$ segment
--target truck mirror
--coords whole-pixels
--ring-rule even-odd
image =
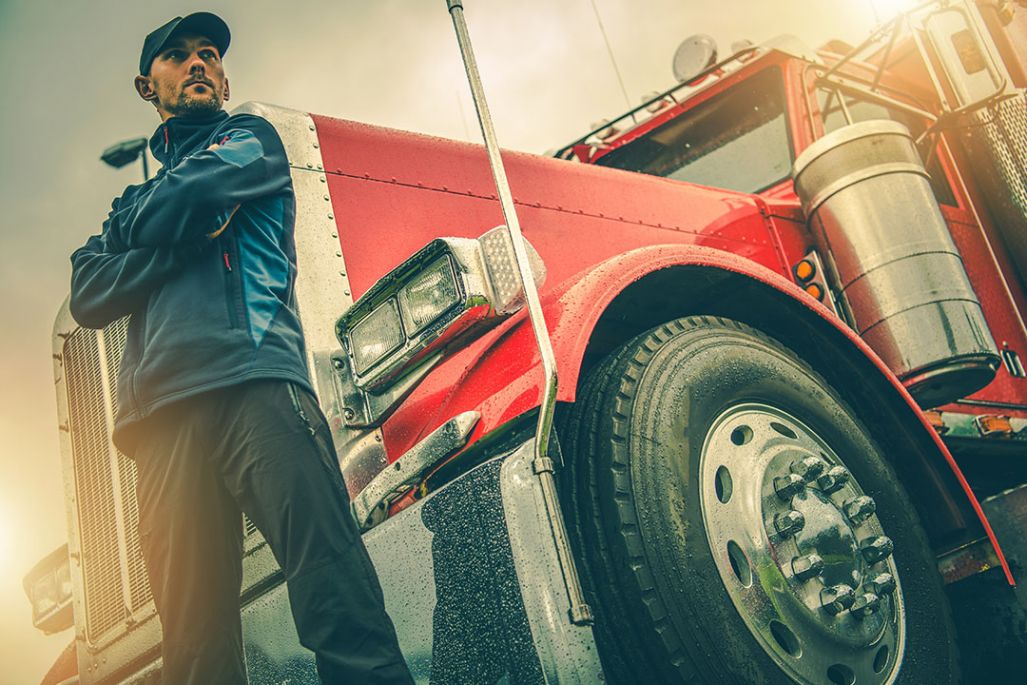
[[[951,109],[961,109],[992,98],[1006,90],[1008,80],[995,57],[996,51],[990,40],[979,28],[982,24],[969,14],[975,9],[957,4],[934,10],[924,15],[921,21],[927,40],[931,45],[950,84],[957,101]]]

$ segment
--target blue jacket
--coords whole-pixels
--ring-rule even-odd
[[[281,378],[309,388],[302,332],[296,312],[294,286],[296,270],[294,235],[295,201],[284,147],[272,126],[259,116],[219,113],[203,120],[168,119],[150,139],[150,149],[164,167],[142,185],[129,186],[114,203],[102,230],[72,255],[71,314],[82,327],[101,328],[129,314],[127,341],[118,378],[114,441],[124,453],[131,455],[143,420],[161,406],[210,390],[257,378]],[[228,221],[228,227],[216,237],[209,237]]]

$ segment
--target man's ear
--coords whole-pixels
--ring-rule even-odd
[[[139,75],[134,78],[134,85],[137,92],[144,101],[155,102],[157,98],[157,94],[154,91],[150,77]]]
[[[224,81],[224,89],[223,102],[228,102],[230,95],[230,89],[229,84],[227,76]]]

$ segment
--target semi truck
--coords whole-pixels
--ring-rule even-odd
[[[673,59],[677,83],[546,157],[505,151],[501,155],[522,232],[511,230],[482,147],[263,104],[242,105],[274,124],[288,152],[296,198],[297,296],[312,381],[330,425],[353,511],[379,575],[404,654],[418,683],[1016,683],[1027,661],[1023,564],[1027,562],[1027,372],[1027,3],[1001,0],[932,0],[894,17],[857,47],[834,41],[812,51],[791,38],[738,44],[722,59],[707,35],[686,39]],[[53,350],[69,540],[25,577],[37,627],[51,633],[74,626],[74,637],[43,685],[141,685],[159,682],[161,634],[138,543],[134,464],[110,442],[116,385],[129,317],[96,331],[76,325],[64,304],[54,324]],[[313,660],[293,632],[283,577],[259,531],[243,516],[245,553],[242,598],[247,661],[251,683],[317,683]]]

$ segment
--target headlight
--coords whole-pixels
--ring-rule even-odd
[[[23,585],[33,609],[33,624],[48,634],[64,630],[73,624],[71,603],[72,587],[67,545],[63,545],[37,564],[24,578]]]
[[[450,258],[446,255],[434,262],[412,280],[400,289],[398,298],[405,328],[408,335],[415,335],[444,314],[459,301],[459,293],[453,268]]]
[[[441,238],[433,241],[374,283],[336,323],[336,333],[349,361],[341,360],[343,393],[354,417],[347,425],[369,425],[393,404],[403,388],[398,388],[396,381],[427,355],[441,349],[453,339],[493,323],[523,307],[524,298],[513,252],[513,244],[505,227],[501,226],[487,232],[477,239]],[[525,241],[536,285],[544,281],[545,269],[536,251]]]
[[[405,338],[394,298],[390,299],[379,306],[355,325],[349,335],[350,347],[356,373],[362,374],[387,355],[403,344]]]

